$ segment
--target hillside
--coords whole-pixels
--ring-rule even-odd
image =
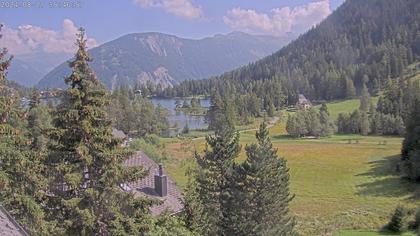
[[[98,76],[108,88],[112,89],[122,84],[133,84],[137,82],[143,83],[149,81],[160,84],[164,87],[171,86],[185,80],[201,79],[219,74],[264,57],[277,50],[288,42],[289,38],[277,38],[265,36],[255,36],[238,32],[234,32],[226,35],[219,35],[198,40],[186,39],[159,33],[143,33],[129,34],[90,50],[93,60],[92,65]],[[46,75],[38,84],[39,88],[63,86],[63,77],[69,74],[67,63],[63,63]]]
[[[8,78],[12,81],[14,81],[22,85],[30,87],[30,86],[34,86],[37,82],[43,75],[45,74],[40,71],[27,63],[23,61],[18,59],[14,59],[10,65],[10,69],[8,73]]]
[[[369,1],[357,0],[348,0],[316,27],[310,30],[291,43],[274,54],[252,64],[224,74],[214,79],[210,82],[203,80],[200,86],[195,81],[181,85],[167,94],[178,94],[182,91],[188,95],[196,93],[209,92],[215,86],[220,90],[229,87],[226,83],[236,86],[236,90],[243,94],[257,80],[281,80],[282,85],[287,94],[289,103],[295,103],[296,93],[302,93],[312,99],[342,99],[350,97],[350,91],[355,88],[359,91],[363,83],[366,83],[370,90],[374,94],[383,88],[389,78],[396,78],[401,76],[406,67],[420,58],[420,33],[419,29],[420,21],[420,5],[417,0],[373,0]],[[196,91],[197,87],[206,87],[205,91]]]
[[[9,70],[8,77],[9,80],[14,81],[24,86],[29,87],[35,86],[46,74],[60,64],[60,62],[66,60],[70,55],[63,53],[54,53],[36,52],[31,54],[23,55],[19,55],[15,56],[11,63]]]

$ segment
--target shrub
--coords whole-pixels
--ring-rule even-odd
[[[405,215],[404,208],[401,206],[397,206],[387,226],[387,229],[392,232],[398,233],[402,231],[403,227],[403,220]]]

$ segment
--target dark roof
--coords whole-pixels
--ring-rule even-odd
[[[161,197],[157,194],[154,188],[154,176],[158,174],[158,164],[157,164],[142,152],[138,152],[124,163],[128,166],[143,166],[146,170],[149,169],[149,174],[136,182],[127,184],[129,187],[138,194],[144,196],[149,197],[160,200],[163,204],[151,206],[151,211],[152,215],[158,215],[162,213],[166,210],[168,210],[174,214],[181,212],[183,209],[182,198],[182,194],[177,188],[174,181],[168,175],[164,169],[163,174],[167,176],[167,196]]]
[[[27,236],[29,235],[13,218],[7,211],[4,207],[0,205],[0,235],[3,236]]]
[[[125,133],[123,131],[115,129],[113,129],[112,134],[114,138],[118,138],[125,139],[126,137]]]

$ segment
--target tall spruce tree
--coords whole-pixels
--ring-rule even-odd
[[[187,224],[201,235],[232,235],[232,219],[231,215],[234,201],[232,190],[234,174],[235,159],[239,154],[240,149],[239,142],[239,134],[235,132],[233,127],[227,127],[227,128],[216,130],[215,135],[206,137],[207,144],[203,156],[196,153],[195,157],[197,165],[195,172],[192,176],[193,178],[189,187],[195,189],[192,191],[187,191],[186,201],[187,207]]]
[[[360,109],[359,107],[360,113],[360,131],[361,135],[368,135],[370,131],[370,129],[369,124],[370,126],[369,117],[369,111],[371,102],[370,101],[370,95],[368,89],[364,83],[362,90],[360,100]]]
[[[217,92],[213,92],[211,99],[211,105],[206,115],[206,119],[208,123],[208,129],[211,130],[221,130],[234,126],[235,116],[235,114],[233,106],[229,105],[227,98],[222,98]]]
[[[105,111],[109,101],[109,96],[103,85],[96,78],[94,73],[89,64],[91,60],[86,48],[86,41],[84,29],[80,29],[77,38],[77,44],[78,49],[73,61],[69,63],[72,73],[65,81],[69,87],[65,92],[62,102],[58,107],[53,120],[53,128],[50,133],[51,142],[49,146],[50,152],[45,162],[48,167],[51,187],[49,197],[49,220],[57,222],[60,229],[60,234],[71,235],[141,235],[148,227],[145,222],[150,202],[142,198],[134,198],[133,194],[122,191],[118,185],[139,179],[145,173],[141,169],[124,167],[123,163],[131,154],[128,150],[119,147],[121,140],[113,139],[111,124]]]
[[[237,219],[240,223],[237,223],[239,231],[237,235],[272,235],[287,236],[295,234],[294,230],[295,220],[289,213],[289,203],[293,198],[289,192],[289,176],[286,159],[277,156],[277,149],[273,149],[266,123],[262,123],[256,135],[257,140],[257,144],[252,144],[246,147],[246,151],[247,157],[246,161],[237,168],[242,182],[239,186],[241,196],[238,206],[241,210]]]
[[[406,120],[406,131],[402,149],[402,160],[406,161],[407,167],[407,173],[410,178],[414,180],[420,180],[420,99],[418,98],[413,101],[410,112]]]

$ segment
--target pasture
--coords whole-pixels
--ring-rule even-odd
[[[294,139],[287,137],[285,129],[285,121],[282,120],[269,129],[274,147],[278,149],[278,154],[287,160],[290,171],[290,190],[295,196],[290,206],[292,212],[298,220],[297,229],[303,235],[376,235],[375,233],[367,234],[359,234],[355,231],[340,231],[344,230],[358,230],[377,231],[388,222],[389,216],[399,203],[413,207],[419,203],[420,190],[418,186],[403,179],[397,171],[402,138],[396,137],[346,135],[335,135],[329,138],[313,139]],[[167,170],[181,188],[185,186],[187,179],[185,172],[193,159],[194,150],[203,151],[205,141],[202,139],[193,140],[187,139],[182,141],[174,139],[165,139],[165,148],[169,156],[166,165]],[[346,112],[358,108],[358,102],[351,100],[342,104],[338,103],[330,104],[329,107],[332,114],[339,114],[335,110]],[[242,161],[245,157],[244,146],[255,141],[254,135],[256,131],[241,132],[241,139],[242,151],[238,161]]]

